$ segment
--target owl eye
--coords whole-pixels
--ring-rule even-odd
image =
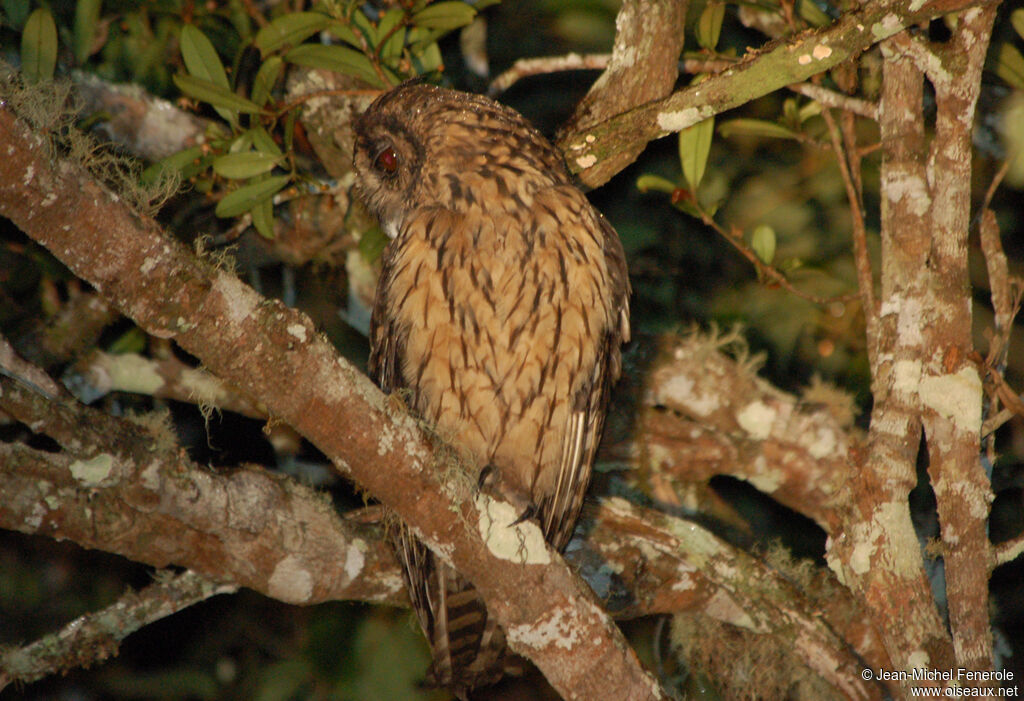
[[[392,174],[396,173],[399,165],[399,156],[393,147],[386,147],[378,154],[374,162],[374,167],[379,171],[386,174]]]

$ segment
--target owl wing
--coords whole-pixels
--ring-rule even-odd
[[[572,398],[572,407],[561,448],[555,490],[540,499],[538,505],[539,517],[546,539],[558,550],[564,549],[570,539],[582,507],[603,428],[610,390],[621,373],[621,345],[630,339],[629,305],[630,285],[624,252],[617,234],[603,216],[594,211],[594,221],[599,230],[608,272],[611,309],[608,327],[598,331],[596,361],[591,373]]]
[[[426,681],[429,685],[448,687],[461,698],[473,688],[494,683],[507,673],[521,673],[521,665],[507,652],[504,633],[487,611],[485,604],[470,582],[438,557],[415,536],[406,524],[399,522],[390,536],[400,562],[411,603],[431,646],[433,662]],[[411,403],[416,404],[417,387],[411,385],[404,376],[403,363],[409,333],[393,317],[389,295],[395,272],[395,250],[403,236],[401,231],[398,238],[389,243],[384,252],[371,318],[369,369],[370,378],[386,393],[405,388],[412,392]]]
[[[387,295],[394,272],[394,257],[391,252],[394,243],[390,241],[382,256],[382,269],[378,280],[371,317],[370,332],[370,352],[368,362],[368,374],[385,394],[406,386],[402,371],[401,357],[405,346],[407,333],[403,333],[388,311],[389,307]]]

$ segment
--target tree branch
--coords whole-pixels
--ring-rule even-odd
[[[359,484],[396,511],[425,543],[474,582],[491,611],[506,630],[512,648],[535,662],[557,691],[567,698],[662,699],[657,682],[645,672],[620,633],[557,553],[543,543],[536,523],[517,526],[523,547],[509,553],[492,538],[494,515],[507,506],[485,496],[452,498],[437,479],[439,471],[431,442],[416,421],[387,398],[316,333],[309,319],[278,302],[263,299],[233,276],[201,261],[180,244],[168,238],[151,220],[140,219],[75,164],[48,159],[43,142],[6,107],[0,109],[0,142],[7,144],[6,158],[0,165],[0,212],[44,246],[152,335],[173,339],[215,373],[264,403],[272,415],[292,425],[339,465],[345,465]],[[312,597],[310,564],[284,560],[275,565],[277,589],[294,602],[306,602]]]
[[[45,636],[28,646],[0,652],[0,692],[12,681],[27,683],[55,673],[63,673],[80,666],[89,666],[115,655],[121,641],[129,635],[145,626],[218,594],[233,593],[237,588],[231,585],[218,584],[193,572],[186,571],[180,574],[158,573],[156,582],[137,592],[128,592],[112,605],[100,611],[83,615],[69,623],[56,633]]]
[[[213,473],[184,459],[170,437],[157,428],[147,428],[77,404],[52,402],[8,379],[2,379],[0,405],[27,424],[65,444],[65,453],[44,452],[19,444],[0,444],[0,486],[6,498],[0,505],[0,526],[74,541],[160,567],[172,563],[192,568],[227,584],[248,586],[275,598],[303,603],[350,598],[394,604],[406,604],[397,562],[383,540],[382,529],[358,512],[342,519],[319,494],[290,480],[253,467],[240,467],[225,474]],[[794,649],[804,664],[849,698],[881,698],[882,689],[860,681],[861,658],[882,669],[888,663],[876,632],[862,620],[852,599],[833,581],[829,598],[810,600],[783,576],[694,523],[611,499],[586,511],[582,530],[588,538],[573,540],[567,554],[611,612],[622,618],[691,610],[774,639],[776,645]],[[308,570],[307,597],[298,597],[287,575],[292,570]],[[14,677],[27,682],[41,670],[5,663],[4,668]],[[101,645],[98,658],[77,657],[79,663],[101,660],[111,649]],[[63,668],[66,656],[57,656],[52,671]],[[20,660],[40,643],[35,643],[17,654]],[[857,641],[857,655],[853,654],[846,640]]]
[[[616,36],[609,64],[577,106],[574,113],[563,127],[557,140],[559,147],[568,153],[575,136],[604,121],[637,106],[662,98],[671,92],[678,76],[678,60],[683,48],[685,18],[688,5],[688,0],[624,0],[616,19]],[[617,152],[591,167],[588,176],[591,181],[603,183],[636,159],[646,146],[646,140],[632,139],[620,144]]]
[[[559,140],[568,156],[569,167],[590,187],[599,187],[629,162],[628,155],[647,142],[681,130],[700,121],[832,68],[907,27],[965,8],[993,4],[994,0],[932,0],[922,3],[912,0],[897,0],[887,3],[866,3],[859,12],[849,12],[827,28],[803,33],[752,52],[733,67],[700,83],[609,118],[597,125],[581,125]]]

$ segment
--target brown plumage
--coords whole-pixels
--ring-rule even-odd
[[[534,506],[546,539],[558,550],[566,546],[581,508],[601,432],[609,389],[620,373],[620,345],[629,338],[627,271],[622,247],[614,230],[573,184],[558,151],[518,113],[483,97],[411,82],[379,97],[355,123],[357,190],[392,240],[386,248],[371,323],[370,373],[385,392],[407,388],[411,409],[431,423],[480,470],[488,466],[504,492]],[[395,540],[413,603],[434,653],[432,680],[459,692],[498,680],[507,661],[503,636],[470,584],[403,528]]]

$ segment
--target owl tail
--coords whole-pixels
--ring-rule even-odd
[[[471,583],[438,558],[403,526],[396,543],[413,606],[430,644],[434,660],[425,680],[428,685],[448,688],[460,698],[465,698],[470,690],[495,683],[507,674],[522,674],[522,661],[507,649],[503,630],[488,613],[484,602]]]

